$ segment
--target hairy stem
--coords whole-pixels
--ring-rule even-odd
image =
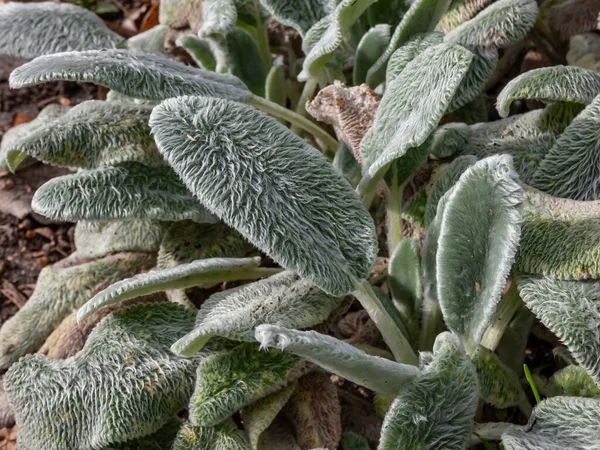
[[[306,117],[306,106],[307,101],[311,100],[318,86],[318,80],[311,77],[306,81],[299,99],[296,107],[295,112],[302,117]],[[294,124],[292,127],[292,131],[298,133],[300,127]]]
[[[357,283],[356,290],[352,293],[360,302],[376,325],[381,333],[386,343],[397,361],[405,364],[418,365],[418,358],[412,349],[410,344],[391,316],[387,312],[381,302],[373,291],[370,285],[365,279]]]
[[[397,167],[395,164],[392,168],[392,177],[393,181],[390,183],[386,205],[387,229],[388,249],[390,256],[402,238],[402,204],[403,186],[399,186],[397,182]]]
[[[501,339],[508,327],[511,321],[521,304],[521,300],[517,290],[516,283],[512,281],[509,289],[503,297],[498,306],[493,318],[492,323],[485,332],[480,344],[492,351],[495,351],[499,344]]]
[[[253,106],[273,116],[291,123],[291,124],[296,125],[301,129],[311,134],[320,141],[321,145],[325,148],[328,148],[335,152],[337,150],[338,144],[337,140],[320,127],[306,118],[300,115],[295,112],[253,94],[247,102]]]

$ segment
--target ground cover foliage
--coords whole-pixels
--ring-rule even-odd
[[[106,100],[87,101],[73,108],[49,106],[38,118],[7,133],[0,147],[0,167],[14,172],[36,160],[73,171],[39,187],[32,200],[33,211],[52,220],[75,222],[76,254],[42,271],[29,302],[0,329],[0,368],[5,370],[4,394],[16,417],[19,449],[301,450],[526,449],[600,449],[600,73],[600,36],[594,33],[597,23],[568,15],[568,4],[597,16],[600,9],[585,1],[482,0],[162,0],[159,25],[128,40],[111,31],[93,12],[67,3],[8,3],[0,8],[0,54],[31,60],[11,72],[10,83],[14,89],[55,81],[89,82],[110,89]],[[552,29],[571,42],[566,62],[509,75],[506,62],[535,44],[554,56]],[[554,337],[555,353],[566,362],[557,370],[522,366],[533,325]],[[484,95],[488,83],[506,78],[489,118]],[[281,43],[268,42],[272,27],[280,27]]]

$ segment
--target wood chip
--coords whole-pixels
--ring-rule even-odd
[[[0,293],[2,293],[5,297],[19,308],[23,307],[27,301],[27,297],[21,293],[13,283],[9,279],[4,279],[2,285],[2,289],[0,289]]]
[[[33,230],[34,233],[44,237],[49,240],[51,240],[54,236],[54,234],[52,230],[48,227],[41,227]]]

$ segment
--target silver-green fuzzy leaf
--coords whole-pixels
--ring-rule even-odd
[[[95,83],[131,97],[152,100],[162,100],[167,98],[185,95],[202,95],[242,101],[251,95],[244,84],[234,76],[207,71],[182,64],[162,55],[134,52],[123,50],[99,50],[97,51],[71,52],[42,56],[14,70],[10,77],[10,87],[17,88],[29,86],[57,80]]]
[[[195,329],[172,346],[172,350],[177,354],[190,355],[197,353],[214,336],[222,336],[230,339],[254,342],[254,329],[261,324],[269,324],[298,329],[308,328],[324,321],[334,309],[340,305],[342,298],[329,295],[322,291],[309,281],[300,279],[295,273],[287,271],[269,278],[245,286],[227,296],[214,295],[205,302],[198,313]]]
[[[569,102],[583,104],[589,104],[600,92],[600,73],[573,66],[554,66],[529,71],[515,78],[509,82],[499,95],[497,101],[497,108],[501,117],[508,117],[511,102],[520,99],[535,99],[545,103],[564,102]]]
[[[144,219],[151,220],[178,220],[189,219],[199,222],[214,222],[218,220],[204,208],[185,187],[169,167],[150,167],[135,163],[128,163],[115,167],[105,167],[55,178],[42,185],[36,192],[32,201],[32,209],[40,214],[55,220],[74,221],[82,220],[95,221]]]
[[[184,48],[200,68],[211,71],[215,71],[217,67],[217,62],[213,50],[213,44],[207,39],[200,38],[194,35],[186,34],[178,37],[176,41],[176,46]]]
[[[517,181],[510,156],[502,155],[484,159],[470,167],[463,173],[448,197],[441,222],[436,259],[437,271],[437,293],[446,324],[450,329],[475,344],[479,342],[490,323],[513,263],[520,239],[523,193]]]
[[[80,221],[76,224],[74,237],[77,254],[87,258],[101,257],[107,254],[126,251],[149,252],[158,252],[165,230],[165,225],[155,221],[122,221],[96,222]]]
[[[94,12],[66,3],[42,2],[25,4],[16,2],[10,2],[0,8],[0,55],[30,59],[43,55],[67,51],[96,50],[124,46],[124,39],[106,27],[103,21]]]
[[[468,20],[472,19],[475,15],[489,4],[494,2],[496,0],[452,0],[452,1],[447,11],[440,20],[437,27],[442,32],[447,33]]]
[[[171,268],[154,270],[113,284],[95,296],[79,310],[77,318],[81,321],[99,309],[106,306],[144,295],[171,289],[181,289],[196,286],[211,287],[224,281],[235,279],[244,279],[235,277],[237,273],[246,269],[255,269],[260,263],[260,258],[256,258],[214,258],[196,261]]]
[[[370,68],[383,53],[390,41],[391,27],[386,24],[379,24],[366,32],[362,37],[357,47],[353,72],[353,81],[354,85],[359,85],[366,82],[367,73]],[[371,86],[374,88],[377,86]]]
[[[153,111],[150,122],[159,150],[192,192],[207,208],[286,268],[294,270],[330,294],[340,295],[353,290],[357,281],[365,277],[374,259],[377,249],[373,221],[352,188],[318,152],[292,133],[278,121],[248,106],[214,98],[184,97],[165,101]],[[187,134],[195,140],[186,139]]]
[[[267,73],[261,58],[260,52],[251,34],[243,28],[235,27],[225,37],[225,44],[227,51],[228,72],[242,80],[255,95],[264,96]]]
[[[519,277],[517,283],[521,297],[528,308],[555,334],[565,343],[578,363],[595,379],[596,383],[600,386],[600,349],[597,344],[600,334],[600,324],[598,320],[600,313],[600,281],[595,280],[585,281],[565,281],[555,280],[542,276],[527,275]]]
[[[127,49],[147,53],[163,53],[163,51],[169,28],[168,26],[159,24],[147,30],[132,37],[127,40]]]
[[[307,364],[294,355],[274,350],[266,351],[260,350],[256,344],[244,343],[230,350],[219,352],[204,359],[198,366],[195,391],[191,397],[189,408],[190,420],[196,426],[212,426],[220,423],[240,409],[284,387],[289,383],[294,381],[308,371]]]
[[[0,368],[7,368],[14,362],[24,355],[36,351],[55,328],[73,311],[85,304],[85,302],[104,286],[152,267],[156,261],[153,255],[146,253],[122,253],[72,267],[62,268],[46,267],[40,273],[35,290],[25,305],[11,318],[5,322],[0,330]]]
[[[527,425],[522,428],[511,428],[502,435],[502,441],[506,450],[563,450],[567,449],[580,450],[590,450],[600,448],[600,401],[592,399],[573,397],[555,397],[543,401],[535,407]]]
[[[234,29],[237,19],[237,10],[234,0],[202,0],[202,26],[198,33],[201,37],[218,36],[225,37]]]
[[[66,360],[56,360],[37,355],[26,356],[12,366],[4,380],[9,401],[14,408],[19,429],[19,448],[56,450],[71,449],[89,450],[143,436],[157,431],[184,407],[193,389],[196,360],[177,357],[169,352],[168,345],[192,327],[195,313],[175,304],[165,303],[139,305],[111,314],[94,329],[80,353]]]
[[[424,367],[423,372],[406,386],[395,399],[383,422],[379,450],[432,449],[463,450],[470,435],[478,400],[478,382],[474,367],[464,351],[458,337],[449,333],[443,333],[437,337],[434,347],[434,353],[432,361]]]
[[[164,165],[164,161],[156,149],[148,124],[149,117],[152,110],[152,106],[115,102],[95,101],[91,100],[74,107],[65,114],[14,142],[7,149],[6,158],[9,168],[13,171],[27,155],[46,163],[62,167],[91,169],[100,166],[117,164],[130,161],[135,161],[148,165],[157,166]]]
[[[408,64],[405,69],[392,82],[387,88],[377,111],[374,123],[361,142],[360,152],[369,177],[373,178],[392,161],[402,156],[410,149],[424,143],[446,111],[448,105],[466,73],[472,59],[472,54],[461,46],[450,44],[441,44],[427,49]]]
[[[224,423],[211,427],[196,427],[186,422],[181,428],[178,434],[171,450],[250,450],[251,448],[245,435],[239,430],[229,423]]]
[[[335,1],[329,0],[306,0],[299,2],[292,0],[260,0],[261,4],[281,23],[297,30],[304,36],[312,26],[318,22],[333,11],[336,5]]]
[[[389,86],[394,79],[403,71],[407,64],[428,48],[442,43],[444,35],[438,32],[432,32],[418,35],[400,47],[391,55],[387,64],[386,77],[386,85]]]
[[[552,376],[545,387],[548,396],[569,396],[594,398],[600,401],[600,388],[595,381],[586,371],[583,367],[576,365],[570,365],[556,372]]]
[[[295,354],[327,370],[358,384],[385,395],[393,397],[412,379],[420,373],[419,369],[413,366],[394,362],[384,358],[369,355],[353,346],[330,336],[311,331],[298,331],[272,325],[261,325],[256,328],[255,337],[260,342],[262,347],[270,347],[282,349]]]
[[[400,241],[390,257],[389,266],[389,276],[388,280],[393,300],[402,315],[407,327],[410,320],[418,317],[420,313],[423,294],[420,265],[419,250],[419,239],[415,238],[405,238]]]
[[[486,402],[498,408],[505,408],[518,405],[524,396],[524,392],[521,386],[520,381],[517,375],[497,357],[495,353],[479,345],[471,357],[477,372],[482,399]]]

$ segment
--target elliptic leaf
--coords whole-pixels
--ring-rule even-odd
[[[165,230],[165,225],[155,221],[122,221],[96,222],[80,221],[76,224],[74,237],[77,254],[87,258],[101,257],[107,254],[125,251],[152,252],[158,252]]]
[[[163,25],[159,24],[147,30],[132,37],[127,40],[127,48],[130,50],[148,53],[163,53],[165,43],[169,29],[168,25]]]
[[[444,114],[448,105],[460,83],[468,70],[472,57],[471,53],[462,47],[451,44],[441,44],[427,49],[408,64],[405,69],[392,82],[387,88],[379,106],[373,126],[367,133],[361,143],[360,150],[363,160],[363,164],[368,170],[368,175],[372,178],[389,163],[405,154],[410,148],[417,147],[424,143]]]
[[[32,209],[42,215],[55,220],[74,221],[83,220],[94,221],[143,219],[150,220],[178,220],[189,219],[199,222],[215,222],[217,219],[205,209],[202,205],[185,187],[169,167],[150,167],[135,163],[126,163],[116,167],[104,167],[55,178],[42,185],[36,192],[32,201]]]
[[[100,166],[117,164],[129,161],[134,161],[153,166],[164,165],[164,161],[156,149],[148,124],[152,106],[107,101],[87,101],[74,107],[65,114],[14,142],[7,149],[6,158],[9,168],[13,171],[24,158],[28,155],[45,163],[62,167],[91,169]]]
[[[439,44],[443,42],[443,34],[438,32],[429,32],[431,33],[419,34],[392,53],[387,64],[386,77],[386,86],[389,86],[394,79],[403,71],[407,64],[428,48]]]
[[[267,74],[258,48],[251,35],[241,27],[236,27],[225,36],[225,43],[227,51],[227,57],[229,72],[242,80],[255,95],[264,96]]]
[[[417,318],[420,314],[422,299],[422,288],[420,264],[419,251],[419,239],[415,238],[405,238],[400,241],[390,257],[389,268],[389,276],[388,280],[393,300],[397,308],[401,312],[406,325],[410,328],[407,323]]]
[[[154,266],[155,258],[149,253],[122,253],[72,267],[62,268],[46,267],[40,273],[35,290],[25,305],[11,318],[5,322],[0,330],[0,368],[7,368],[14,362],[24,355],[36,351],[52,331],[67,316],[82,305],[99,290],[106,285]]]
[[[153,111],[150,122],[159,150],[193,193],[206,207],[286,268],[292,269],[333,295],[340,295],[353,290],[357,281],[365,277],[373,262],[377,249],[373,221],[352,188],[318,152],[292,133],[278,121],[248,106],[214,98],[184,97],[165,101]],[[193,137],[193,142],[186,135]]]
[[[433,360],[423,368],[423,372],[406,386],[395,399],[384,420],[379,450],[430,449],[463,450],[470,435],[478,401],[477,377],[474,367],[464,351],[457,336],[444,332],[438,336],[435,342]]]
[[[191,355],[201,350],[205,343],[214,336],[222,336],[230,339],[254,342],[254,331],[257,326],[267,324],[299,329],[308,328],[324,321],[334,309],[340,305],[342,298],[328,295],[309,281],[300,279],[295,273],[288,271],[245,286],[226,296],[214,295],[205,301],[198,313],[195,329],[172,346],[172,351],[178,354]]]
[[[199,36],[203,37],[216,36],[225,37],[234,29],[237,19],[237,11],[234,0],[202,0],[202,26],[199,31]]]
[[[471,357],[474,365],[476,369],[479,381],[481,396],[484,401],[498,408],[505,408],[518,405],[524,396],[524,392],[521,386],[519,378],[516,374],[497,357],[495,353],[482,346],[478,346]]]
[[[195,391],[191,397],[189,408],[190,421],[196,426],[212,426],[220,423],[240,409],[284,387],[289,383],[294,381],[308,371],[308,365],[293,355],[275,350],[267,351],[260,350],[256,344],[244,343],[230,350],[217,353],[202,360],[198,366]]]
[[[345,36],[349,31],[351,27],[368,7],[377,0],[342,0],[330,15],[327,28],[323,30],[322,27],[311,28],[308,34],[316,33],[319,37],[309,51],[304,60],[302,72],[298,76],[299,81],[305,81],[311,77],[318,77],[321,70],[331,55],[341,44]],[[306,37],[311,40],[317,37]]]
[[[2,32],[0,38],[0,55],[30,59],[47,54],[70,51],[95,50],[124,46],[124,39],[106,27],[103,21],[94,12],[66,3],[42,2],[29,4],[10,2],[0,9],[0,28]]]
[[[287,102],[286,71],[286,67],[283,63],[283,57],[279,57],[275,59],[266,79],[265,94],[266,99],[281,106],[285,107]]]
[[[509,428],[502,436],[502,441],[506,450],[562,450],[566,449],[581,450],[600,448],[600,401],[592,399],[573,397],[561,397],[548,398],[535,407],[527,425],[522,428]]]
[[[139,305],[111,314],[95,328],[81,352],[66,360],[56,360],[37,355],[26,356],[13,365],[5,377],[5,387],[10,403],[14,407],[19,433],[19,446],[23,448],[56,450],[101,448],[113,442],[121,442],[150,434],[159,429],[184,408],[193,390],[195,368],[199,360],[176,357],[168,351],[168,345],[193,326],[194,313],[178,304],[162,303]]]
[[[400,364],[384,358],[369,355],[353,346],[330,336],[311,331],[299,331],[271,325],[261,325],[256,328],[255,338],[260,342],[262,347],[273,347],[291,352],[327,370],[358,384],[388,396],[395,396],[412,379],[420,373],[419,369],[413,365]]]
[[[250,450],[251,448],[245,435],[230,423],[224,423],[211,427],[197,427],[187,423],[181,427],[171,450]]]
[[[521,297],[528,308],[568,347],[576,361],[595,379],[596,383],[600,386],[600,347],[597,343],[600,332],[600,323],[597,319],[600,315],[600,281],[595,280],[585,281],[560,281],[541,276],[528,275],[519,277],[517,283]]]
[[[532,185],[543,191],[555,196],[583,201],[600,199],[600,160],[598,154],[600,139],[597,132],[600,125],[600,94],[571,123],[557,139],[553,146],[542,161],[532,177]]]
[[[528,188],[527,192],[523,218],[521,243],[516,258],[516,267],[520,272],[544,275],[557,279],[574,280],[600,277],[600,201],[582,202],[553,197]]]
[[[332,12],[336,6],[336,2],[331,0],[306,0],[299,2],[287,0],[260,0],[261,3],[280,23],[298,30],[303,37],[313,25]]]
[[[502,155],[487,158],[474,164],[463,173],[448,197],[441,222],[436,259],[437,271],[437,293],[446,324],[450,329],[475,344],[479,342],[490,323],[513,263],[520,239],[523,193],[517,181],[510,156]]]
[[[186,34],[178,37],[176,41],[176,45],[185,49],[199,67],[209,71],[216,71],[217,63],[211,43],[208,39],[204,39],[190,34]]]
[[[128,96],[150,100],[162,100],[167,98],[185,95],[202,95],[242,101],[251,95],[243,83],[234,76],[207,71],[182,64],[162,55],[141,53],[122,50],[100,50],[96,51],[72,52],[42,56],[14,70],[10,77],[10,86],[15,89],[57,80],[85,82],[98,84]]]
[[[447,11],[440,20],[437,27],[442,32],[447,33],[468,20],[472,19],[476,14],[495,0],[452,0],[452,1]]]
[[[569,102],[583,104],[589,104],[600,92],[600,73],[573,66],[554,66],[529,71],[511,80],[501,92],[497,100],[497,108],[501,117],[507,117],[513,101],[520,99],[535,99],[545,103],[562,102]]]
[[[376,62],[369,70],[367,76],[367,84],[370,86],[377,86],[385,80],[388,61],[394,52],[407,42],[418,34],[429,32],[434,30],[439,20],[446,10],[452,0],[414,0],[410,7],[395,30],[386,49]]]
[[[390,41],[391,27],[386,24],[379,24],[367,31],[362,37],[357,47],[353,72],[353,85],[359,85],[366,82],[367,73],[370,68],[383,53]],[[371,86],[374,88],[377,86]]]
[[[576,365],[570,365],[553,374],[545,388],[549,396],[569,396],[594,398],[600,400],[600,389],[594,380],[586,371],[583,367]]]
[[[254,258],[215,258],[200,260],[166,269],[160,269],[140,274],[113,284],[96,295],[78,311],[78,320],[82,320],[99,309],[106,306],[151,293],[174,289],[181,289],[196,286],[211,287],[222,282],[243,279],[248,272],[255,272],[251,269],[256,269],[260,263],[260,257]]]

